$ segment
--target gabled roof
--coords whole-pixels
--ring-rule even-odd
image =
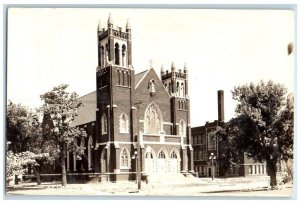
[[[72,123],[72,125],[73,127],[91,122],[96,121],[96,110],[97,102],[96,91],[90,93],[80,97],[77,99],[83,103],[83,105],[79,107],[77,112],[78,116],[77,115]]]
[[[76,116],[71,126],[73,127],[88,123],[96,121],[96,116],[97,100],[97,96],[96,91],[90,93],[80,97],[77,99],[83,103],[83,105],[79,107],[77,112],[78,116]],[[142,80],[148,72],[150,70],[146,70],[144,71],[139,73],[135,75],[135,89],[137,86]]]
[[[143,71],[135,75],[135,88],[137,88],[137,87],[142,80],[148,72],[150,70],[146,70],[144,71]]]

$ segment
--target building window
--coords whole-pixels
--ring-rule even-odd
[[[158,158],[161,159],[165,159],[166,157],[164,153],[162,152],[164,151],[160,151],[158,155]]]
[[[252,169],[252,165],[249,165],[249,173],[250,175],[253,174]]]
[[[194,160],[198,160],[198,151],[196,150],[194,150]]]
[[[184,97],[184,83],[181,83],[181,85],[180,90],[181,88],[180,93],[181,95],[179,96]]]
[[[105,114],[103,114],[101,118],[101,124],[102,128],[101,131],[102,129],[102,134],[107,134],[107,118]]]
[[[193,143],[196,144],[197,144],[197,136],[194,136],[193,139]]]
[[[120,168],[129,168],[130,164],[129,166],[130,162],[129,151],[128,152],[127,148],[123,148],[121,152],[120,159]]]
[[[118,69],[118,85],[121,85],[121,73]]]
[[[199,155],[199,160],[203,160],[203,150],[201,150],[200,149],[199,153],[198,157]]]
[[[169,92],[170,96],[172,92],[172,87],[170,82],[169,84]]]
[[[181,120],[179,123],[179,135],[181,135],[185,137],[186,135],[186,129],[185,125],[186,127],[184,120]]]
[[[120,121],[119,119],[120,125],[120,133],[128,133],[128,118],[126,114],[124,113],[122,113],[120,117]]]
[[[201,138],[201,144],[205,144],[206,142],[206,140],[205,135],[202,135]]]
[[[171,159],[177,159],[177,153],[176,155],[175,151],[172,151],[171,155]]]
[[[206,160],[207,158],[207,152],[205,151],[203,151],[203,160]]]
[[[122,45],[122,66],[127,66],[126,63],[127,65],[126,60],[126,46],[124,45]]]
[[[161,113],[158,107],[153,103],[146,109],[145,114],[144,131],[147,134],[159,134],[159,133],[162,129],[162,118]]]
[[[215,150],[216,148],[216,139],[214,135],[209,135],[208,138],[208,149],[211,150]]]
[[[262,165],[262,174],[265,174],[264,170],[265,172],[264,168],[264,165]]]
[[[121,64],[119,62],[120,57],[119,54],[119,45],[117,42],[115,45],[115,64],[117,65]]]

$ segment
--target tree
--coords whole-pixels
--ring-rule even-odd
[[[34,128],[38,129],[38,122],[36,125],[36,118],[33,112],[30,111],[25,107],[20,104],[17,105],[10,101],[7,107],[7,114],[6,118],[7,124],[7,141],[11,141],[10,142],[7,149],[15,153],[19,153],[23,152],[28,151],[31,146],[32,140],[35,140],[38,136],[39,133],[31,130],[36,129]]]
[[[7,124],[7,132],[6,167],[6,177],[8,182],[15,176],[24,174],[25,170],[28,166],[33,166],[37,174],[37,178],[39,179],[39,168],[41,164],[47,162],[52,163],[52,158],[45,151],[46,149],[51,147],[43,138],[40,124],[38,115],[34,112],[25,107],[20,104],[17,105],[10,101],[9,102],[7,108],[7,114],[6,118]],[[37,179],[38,183],[39,185],[39,180]]]
[[[9,184],[14,178],[15,177],[19,175],[23,175],[25,173],[26,169],[29,165],[37,167],[39,166],[41,161],[43,160],[47,160],[49,157],[48,153],[42,153],[38,154],[28,151],[23,152],[19,153],[14,153],[13,151],[9,150],[8,149],[8,148],[11,143],[7,141],[6,161],[6,182]]]
[[[65,162],[67,149],[70,150],[79,155],[83,154],[84,147],[77,146],[76,138],[83,135],[81,131],[76,127],[72,127],[71,124],[77,114],[77,109],[83,104],[77,100],[78,96],[75,92],[71,94],[65,91],[69,85],[63,84],[53,88],[53,90],[45,93],[40,97],[44,102],[43,106],[40,108],[40,112],[43,113],[45,126],[43,131],[47,141],[54,144],[57,147],[56,152],[59,156],[60,160],[62,176],[62,186],[66,186],[67,182],[66,175],[66,166]],[[50,126],[47,124],[51,124]]]
[[[252,84],[235,87],[233,92],[232,90],[233,97],[238,103],[236,109],[237,116],[234,121],[232,121],[230,125],[232,129],[235,129],[236,140],[239,144],[239,147],[247,152],[248,156],[259,162],[266,161],[268,172],[270,176],[270,184],[273,189],[277,188],[277,179],[276,181],[277,165],[281,158],[282,159],[286,160],[293,157],[293,143],[294,133],[293,129],[294,117],[293,95],[286,95],[286,88],[282,85],[274,83],[270,81],[266,83],[261,82],[256,85]]]
[[[225,124],[221,126],[217,126],[216,130],[209,133],[208,135],[214,135],[218,144],[218,148],[217,163],[218,161],[220,172],[219,170],[219,175],[225,177],[226,172],[231,168],[236,167],[237,167],[240,161],[240,150],[238,147],[238,143],[236,139],[234,132],[230,125],[232,120]]]

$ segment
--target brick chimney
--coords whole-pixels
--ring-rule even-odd
[[[224,91],[222,90],[218,90],[217,94],[218,96],[218,121],[220,122],[224,122]]]

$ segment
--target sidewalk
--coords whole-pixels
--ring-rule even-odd
[[[293,189],[291,185],[288,185],[285,189],[283,186],[281,190],[272,191],[268,190],[268,179],[255,180],[247,178],[221,179],[218,178],[212,181],[211,179],[193,178],[186,178],[181,180],[160,182],[159,183],[150,181],[148,184],[142,181],[142,187],[140,191],[137,190],[137,184],[133,182],[103,183],[77,184],[70,184],[66,187],[62,187],[60,183],[42,183],[42,185],[38,186],[34,183],[23,183],[13,188],[9,188],[7,195],[76,195],[85,196],[89,195],[108,196],[185,196],[203,196],[207,197],[218,196],[242,196],[287,197],[291,196]]]

